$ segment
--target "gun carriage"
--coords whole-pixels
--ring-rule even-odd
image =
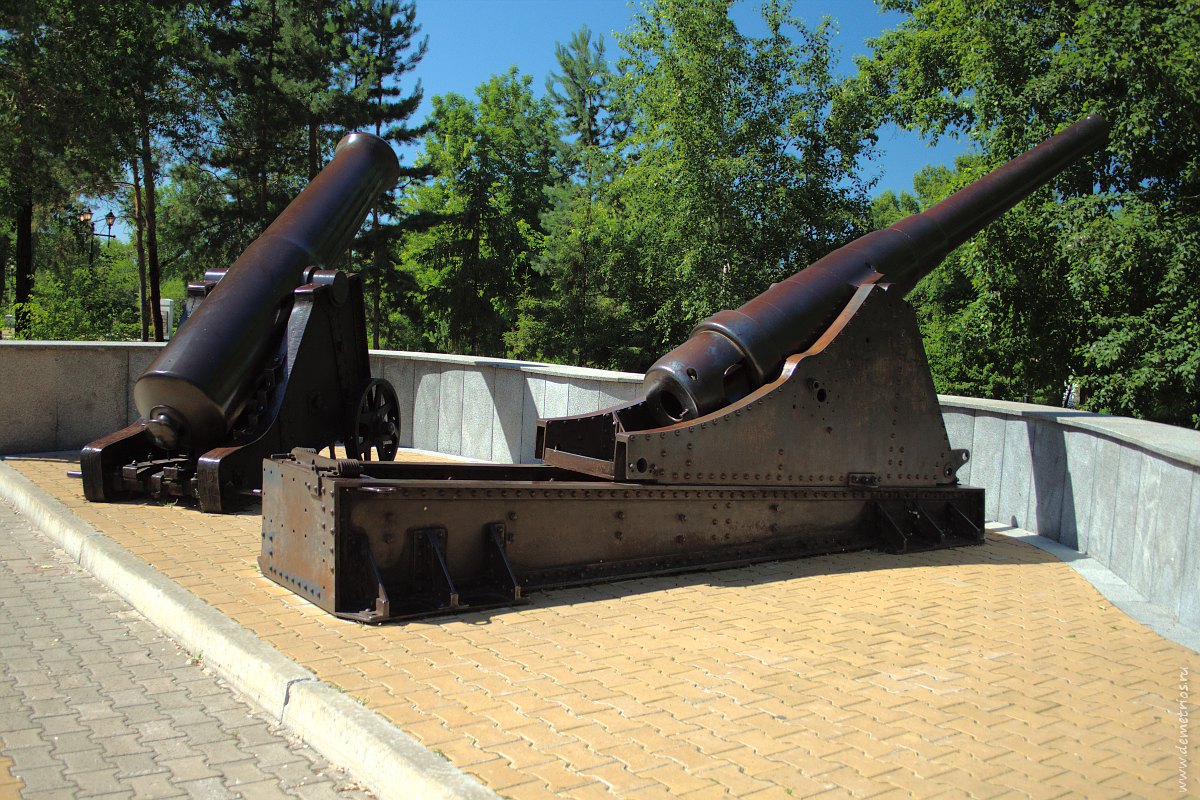
[[[914,314],[902,297],[955,248],[1077,159],[1104,144],[1107,124],[1090,116],[931,208],[839,249],[735,310],[720,312],[697,326],[689,339],[650,367],[640,398],[591,415],[538,420],[536,449],[541,465],[370,463],[334,460],[303,449],[269,459],[264,466],[263,540],[259,563],[265,575],[338,616],[370,622],[522,603],[528,590],[873,547],[897,554],[983,542],[983,490],[960,485],[955,475],[970,454],[949,444]]]
[[[227,270],[212,271],[188,287],[188,319],[132,389],[140,419],[130,426],[87,445],[81,453],[81,475],[87,500],[102,501],[137,496],[195,498],[203,511],[227,511],[260,492],[263,458],[298,447],[325,448],[341,441],[354,459],[393,458],[399,442],[398,404],[390,384],[370,376],[360,278],[329,267],[343,257],[371,206],[399,177],[399,162],[387,142],[370,134],[354,133],[340,141],[333,159]]]

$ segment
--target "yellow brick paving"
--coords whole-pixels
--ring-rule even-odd
[[[333,618],[259,575],[256,563],[261,532],[258,515],[208,516],[189,508],[130,503],[89,505],[61,459],[8,459],[12,465],[120,544],[506,797],[767,798],[817,795],[875,797],[1034,796],[1140,797],[1177,795],[1180,670],[1200,674],[1200,657],[1130,620],[1066,565],[1032,546],[989,533],[986,546],[901,557],[870,553],[839,555],[718,572],[639,580],[535,595],[533,606],[402,625],[366,627]]]
[[[24,786],[23,782],[12,773],[13,761],[0,753],[0,800],[18,800],[21,795],[21,790]],[[0,737],[0,747],[4,747],[4,741]]]

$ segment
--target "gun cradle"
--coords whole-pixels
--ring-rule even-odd
[[[804,353],[791,357],[778,379],[715,414],[663,428],[625,430],[642,416],[640,400],[591,415],[538,421],[541,465],[419,464],[340,462],[299,450],[264,463],[262,573],[338,616],[374,622],[522,603],[528,590],[870,548],[901,553],[983,542],[983,491],[957,485],[954,474],[968,455],[949,446],[912,310],[880,286],[862,287],[823,337]]]

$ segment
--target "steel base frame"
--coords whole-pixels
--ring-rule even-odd
[[[292,456],[267,460],[264,475],[263,542],[259,562],[263,574],[337,616],[371,623],[521,604],[533,590],[866,549],[905,553],[983,542],[983,491],[965,486],[913,489],[669,486],[612,483],[548,466],[395,464],[336,461],[298,450]]]

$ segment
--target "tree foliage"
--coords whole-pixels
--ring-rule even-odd
[[[636,275],[625,267],[636,255],[617,188],[612,183],[623,167],[618,150],[629,131],[629,124],[616,90],[620,71],[605,58],[604,37],[593,41],[586,26],[572,36],[569,44],[555,47],[560,73],[553,73],[547,81],[547,96],[557,109],[559,131],[559,181],[547,190],[551,205],[542,218],[544,232],[533,265],[539,277],[519,300],[516,327],[504,336],[510,355],[537,360],[618,368],[640,363],[644,358],[643,323],[632,314],[629,299],[638,283]]]
[[[0,150],[8,155],[0,163],[0,203],[11,215],[15,232],[14,277],[14,306],[18,336],[30,334],[28,308],[34,281],[34,215],[38,206],[60,206],[82,187],[93,187],[112,174],[119,156],[119,118],[105,98],[104,76],[119,70],[121,52],[130,43],[119,34],[129,28],[125,11],[118,6],[95,9],[60,0],[32,0],[0,6]]]
[[[946,270],[960,270],[973,287],[971,301],[957,308],[932,297],[927,319],[963,336],[962,346],[983,354],[946,359],[952,369],[976,357],[986,369],[941,370],[939,385],[969,394],[1053,401],[1077,383],[1089,408],[1183,424],[1200,425],[1200,309],[1191,288],[1200,276],[1196,253],[1200,224],[1200,18],[1185,0],[1150,0],[1117,4],[1093,0],[1003,0],[981,4],[955,0],[885,0],[884,7],[907,13],[906,21],[874,42],[873,57],[860,60],[856,88],[879,115],[930,136],[965,135],[978,144],[978,158],[959,165],[955,187],[1018,154],[1088,112],[1103,113],[1113,126],[1107,148],[1100,158],[1085,161],[976,238]],[[966,336],[971,328],[984,334],[976,340]]]
[[[549,207],[545,188],[554,183],[556,137],[551,104],[532,95],[530,78],[513,70],[490,79],[477,89],[475,101],[453,94],[436,98],[421,163],[437,175],[429,185],[417,187],[409,197],[404,211],[415,217],[435,218],[438,224],[407,237],[402,260],[415,280],[418,300],[426,326],[425,340],[429,347],[444,351],[486,355],[504,353],[503,335],[514,324],[518,300],[534,279],[533,260],[542,235],[541,216]]]
[[[233,4],[218,0],[101,2],[84,6],[52,0],[32,0],[0,9],[0,142],[15,156],[0,163],[0,212],[16,227],[15,282],[20,335],[32,335],[24,312],[33,291],[35,267],[39,276],[53,266],[37,260],[37,238],[50,232],[36,224],[78,196],[108,198],[136,221],[139,264],[146,269],[147,307],[158,308],[159,267],[167,279],[196,278],[210,267],[227,266],[328,159],[334,143],[349,126],[372,128],[400,143],[419,135],[402,124],[414,113],[421,93],[403,91],[401,80],[423,56],[413,4],[382,0],[250,0]]]
[[[139,338],[138,282],[128,245],[108,243],[100,247],[91,246],[91,228],[79,222],[75,208],[69,207],[37,221],[37,228],[43,232],[38,237],[35,260],[48,266],[41,274],[25,307],[32,339],[133,340]]]
[[[618,188],[629,204],[629,218],[642,241],[659,243],[641,253],[643,311],[653,317],[656,345],[677,344],[702,317],[746,300],[859,233],[866,210],[865,190],[854,169],[872,131],[859,123],[831,74],[832,33],[827,21],[810,30],[791,18],[786,5],[770,1],[761,8],[767,34],[757,38],[742,34],[729,16],[730,0],[709,0],[699,3],[663,0],[644,9],[620,43],[628,54],[620,84],[622,103],[630,109],[633,123]]]

